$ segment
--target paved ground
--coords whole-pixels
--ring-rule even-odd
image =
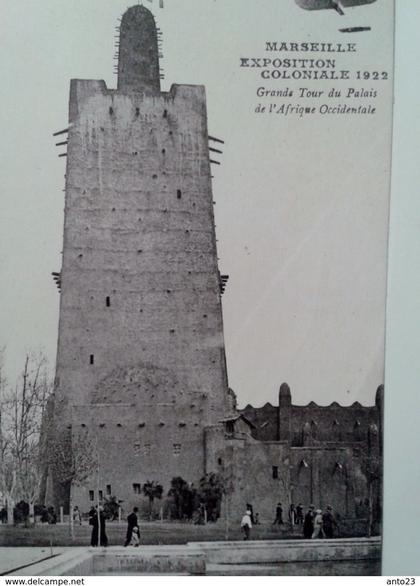
[[[0,547],[0,575],[13,571],[16,568],[39,561],[43,559],[51,556],[51,549],[48,547]],[[70,548],[52,548],[53,555],[61,553],[67,549],[72,549]]]
[[[12,547],[17,546],[49,547],[50,543],[54,547],[79,546],[90,546],[91,527],[86,523],[81,526],[75,526],[75,540],[71,539],[69,525],[55,525],[39,524],[33,527],[0,525],[0,546]],[[148,545],[183,544],[188,542],[225,540],[226,530],[224,523],[211,523],[202,526],[189,523],[165,522],[140,522],[141,544]],[[301,530],[291,534],[287,526],[279,527],[270,525],[253,526],[251,539],[265,539],[302,538]],[[107,522],[106,529],[110,545],[121,545],[125,542],[126,522]],[[241,528],[236,526],[229,529],[229,539],[242,540]]]

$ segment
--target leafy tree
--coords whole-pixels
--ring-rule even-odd
[[[121,506],[122,501],[118,500],[115,496],[111,496],[108,498],[106,498],[103,506],[104,508],[104,513],[106,517],[111,520],[115,520],[118,519],[119,513]]]
[[[181,477],[174,477],[171,481],[171,487],[167,495],[173,498],[175,511],[175,518],[182,520],[185,518],[191,519],[194,509],[194,489]]]
[[[207,517],[208,521],[217,521],[220,515],[222,498],[225,491],[223,478],[218,473],[210,473],[202,477],[199,484],[198,495],[201,502],[204,505],[207,512]]]
[[[149,502],[149,519],[152,520],[153,504],[155,499],[162,499],[163,489],[162,485],[155,481],[147,481],[143,486],[143,494],[148,498]]]
[[[14,524],[23,523],[27,523],[29,518],[30,512],[30,507],[28,503],[22,500],[18,502],[14,508],[13,512]]]
[[[95,470],[98,471],[99,462],[97,450],[95,445],[90,438],[87,430],[77,435],[72,435],[71,430],[59,431],[54,427],[49,430],[48,453],[48,465],[54,479],[63,487],[67,488],[70,496],[69,505],[70,530],[72,538],[74,536],[73,517],[73,513],[72,486],[82,486]]]

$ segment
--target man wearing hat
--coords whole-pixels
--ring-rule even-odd
[[[303,526],[303,532],[304,538],[309,539],[311,539],[314,530],[314,526],[315,508],[313,504],[311,504],[305,516]]]
[[[326,510],[323,515],[323,530],[326,538],[330,539],[334,537],[334,530],[338,527],[337,523],[332,507],[328,505]]]

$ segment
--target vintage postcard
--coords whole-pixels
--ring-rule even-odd
[[[26,6],[3,1],[5,107],[2,113],[2,256],[1,399],[0,574],[67,575],[205,574],[212,575],[378,575],[381,562],[384,354],[393,85],[394,0],[153,0],[130,4],[117,0],[63,3],[52,0]]]

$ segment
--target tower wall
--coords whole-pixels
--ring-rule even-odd
[[[210,170],[205,92],[202,86],[172,85],[170,92],[160,92],[155,70],[156,38],[153,19],[144,7],[137,6],[127,12],[122,21],[119,90],[109,90],[103,81],[72,79],[70,92],[68,148],[59,334],[56,372],[55,419],[59,430],[72,428],[75,437],[82,423],[101,459],[100,483],[113,485],[113,493],[128,500],[132,485],[154,479],[168,486],[171,477],[181,475],[195,483],[205,471],[203,447],[205,426],[217,423],[226,410],[228,393]],[[97,481],[92,477],[83,489],[77,489],[78,498],[85,502],[89,485]]]
[[[69,396],[73,403],[88,403],[97,384],[117,366],[135,367],[144,363],[159,368],[169,368],[185,393],[200,391],[210,394],[208,421],[223,411],[227,392],[222,321],[207,140],[205,99],[203,87],[176,86],[167,94],[156,97],[107,91],[103,84],[73,80],[71,92],[71,127],[69,135],[59,340],[57,371],[62,397]],[[123,390],[114,388],[109,393],[118,395]]]

